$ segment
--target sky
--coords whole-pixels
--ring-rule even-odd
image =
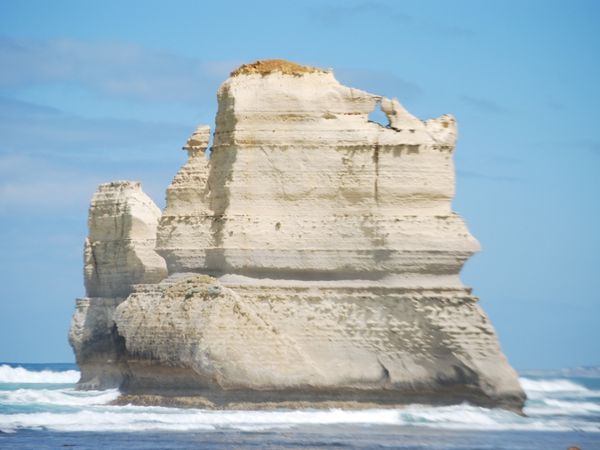
[[[239,64],[275,57],[333,70],[343,84],[399,99],[408,110],[423,119],[451,112],[458,120],[460,137],[455,152],[457,191],[453,205],[482,245],[482,251],[470,260],[461,273],[496,327],[503,350],[518,370],[600,365],[600,150],[599,121],[600,87],[600,2],[579,0],[561,1],[280,1],[58,1],[4,0],[0,2],[0,362],[69,362],[75,360],[66,338],[76,298],[84,296],[82,258],[89,201],[98,183],[120,179],[141,180],[145,191],[163,208],[165,189],[187,156],[179,149],[198,123],[214,124],[217,88]]]

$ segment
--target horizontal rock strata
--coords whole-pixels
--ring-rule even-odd
[[[154,283],[163,279],[166,275],[165,261],[154,251],[156,236],[157,222],[161,215],[160,210],[142,190],[139,182],[124,181],[101,184],[92,199],[88,221],[89,233],[84,252],[85,265],[84,269],[86,292],[90,297],[126,297],[131,291],[131,286],[140,283]]]
[[[73,318],[68,339],[75,351],[77,361],[82,373],[80,386],[92,389],[119,386],[123,380],[125,364],[122,360],[123,346],[122,339],[118,334],[113,318],[114,310],[131,292],[134,285],[140,283],[157,283],[167,276],[165,261],[154,251],[157,225],[161,213],[159,209],[142,190],[139,182],[119,181],[100,185],[92,198],[88,222],[89,232],[84,251],[84,277],[87,297],[77,300],[77,308]]]
[[[90,245],[100,250],[101,259],[86,259],[87,294],[121,300],[79,300],[71,335],[102,336],[103,348],[97,351],[89,339],[71,338],[79,360],[94,360],[90,355],[111,353],[121,378],[94,369],[100,385],[118,382],[127,399],[167,404],[179,403],[223,407],[239,404],[330,404],[338,402],[391,405],[416,401],[443,404],[465,401],[520,410],[525,398],[515,373],[500,350],[495,332],[470,290],[462,285],[458,275],[465,261],[480,248],[461,218],[450,209],[454,191],[453,151],[457,135],[455,119],[448,115],[423,122],[406,111],[398,101],[340,85],[331,72],[277,60],[242,66],[218,89],[219,106],[210,160],[203,155],[211,135],[207,126],[198,127],[185,146],[189,158],[167,189],[167,206],[160,216],[153,207],[147,207],[135,242],[116,231],[108,237],[97,234],[111,215],[120,215],[113,196],[96,193],[90,211]],[[389,117],[387,127],[371,121],[367,117],[377,106]],[[145,254],[136,265],[114,250],[122,245],[125,253]],[[96,307],[89,326],[80,318]],[[136,205],[140,194],[127,194]],[[145,275],[134,277],[140,264]]]

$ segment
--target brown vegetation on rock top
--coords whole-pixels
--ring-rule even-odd
[[[254,74],[266,75],[271,73],[278,72],[289,75],[301,75],[307,73],[321,73],[326,72],[325,70],[309,66],[305,66],[284,60],[280,59],[273,59],[271,60],[259,60],[253,63],[242,65],[235,70],[231,72],[231,76]]]

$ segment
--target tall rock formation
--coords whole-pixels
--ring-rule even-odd
[[[190,157],[167,190],[167,205],[157,227],[156,252],[166,260],[169,277],[159,282],[141,280],[113,313],[114,333],[122,346],[123,391],[140,400],[147,394],[175,397],[222,406],[241,403],[350,401],[398,404],[413,401],[436,403],[471,401],[478,404],[520,409],[525,398],[516,375],[499,348],[493,328],[474,297],[458,278],[464,262],[480,248],[460,217],[451,210],[454,187],[453,151],[456,139],[456,121],[449,115],[423,122],[406,111],[399,102],[338,84],[332,72],[276,60],[241,66],[219,89],[215,134],[210,161],[202,154],[208,145],[209,127],[199,127],[185,145]],[[386,127],[368,120],[368,115],[379,106],[389,119]],[[110,290],[112,276],[99,284]]]
[[[124,370],[122,340],[117,334],[113,318],[114,310],[131,292],[135,284],[157,283],[167,276],[165,261],[154,251],[157,225],[160,214],[160,210],[147,195],[143,193],[139,182],[119,181],[100,185],[92,199],[88,220],[89,233],[85,243],[84,258],[84,274],[86,297],[77,300],[77,309],[72,321],[69,339],[75,351],[77,361],[82,373],[80,385],[89,388],[112,387],[122,384]]]

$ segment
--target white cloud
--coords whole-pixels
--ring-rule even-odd
[[[99,175],[54,164],[47,160],[20,155],[0,155],[0,213],[11,211],[30,210],[35,211],[64,210],[72,207],[85,208],[94,190],[100,179]]]
[[[401,102],[404,100],[413,100],[419,98],[423,93],[422,88],[416,83],[409,81],[389,72],[358,68],[340,68],[335,70],[336,78],[343,84],[365,90],[375,94],[393,98],[399,98]]]
[[[163,205],[164,190],[181,163],[175,160],[167,164],[162,163],[152,164],[143,160],[133,161],[93,162],[89,164],[74,163],[69,160],[62,160],[52,156],[17,154],[13,153],[5,154],[0,153],[0,215],[20,214],[24,213],[37,215],[42,214],[61,214],[67,212],[79,215],[85,215],[91,198],[98,184],[113,180],[124,179],[141,181],[145,192],[151,196],[158,205]]]
[[[69,208],[78,205],[84,205],[89,201],[95,185],[86,180],[79,179],[75,182],[72,180],[67,182],[55,180],[35,180],[16,182],[0,183],[0,212],[17,209],[53,210]]]
[[[238,63],[231,61],[205,61],[121,42],[93,42],[69,39],[38,40],[0,38],[0,87],[16,88],[48,83],[73,83],[102,94],[122,98],[149,100],[168,100],[190,102],[213,100],[217,86]]]
[[[164,159],[171,151],[179,148],[196,125],[140,121],[131,119],[91,118],[65,114],[55,108],[17,100],[0,96],[0,153],[23,152],[30,154],[53,155],[60,158],[66,157],[79,160],[100,157],[106,160],[119,160],[144,159],[149,160]]]
[[[466,95],[461,95],[460,100],[464,103],[481,111],[489,113],[498,114],[506,113],[508,111],[505,107],[491,99],[487,99]]]

